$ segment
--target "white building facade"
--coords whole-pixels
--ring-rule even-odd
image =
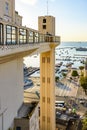
[[[1,64],[0,65],[0,130],[7,130],[11,127],[12,129],[14,125],[14,117],[18,116],[17,115],[17,112],[23,102],[23,70],[23,58],[17,58],[19,59],[12,60],[12,61]],[[15,10],[15,0],[0,0],[0,21],[1,23],[8,22],[10,24],[12,24],[20,26],[22,25],[22,18]],[[1,31],[0,34],[1,35],[2,35]],[[5,40],[4,38],[3,43]],[[1,40],[1,36],[0,38]]]
[[[22,16],[19,15],[15,10],[15,0],[0,0],[0,19],[1,21],[5,21],[13,23],[18,25],[22,25]]]
[[[21,105],[22,105],[23,101],[23,60],[21,57],[20,59],[12,60],[12,61],[1,64],[0,65],[0,130],[8,130],[10,126],[12,129],[14,125],[14,123],[13,125],[14,121],[14,117],[18,116],[17,115],[17,112]]]

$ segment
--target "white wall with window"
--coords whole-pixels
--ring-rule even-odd
[[[21,24],[22,26],[22,16],[18,15],[20,14],[15,13],[15,0],[0,0],[0,20],[5,20],[3,21],[11,22],[20,26]]]
[[[9,4],[6,0],[5,5],[5,14],[8,15],[9,15]]]

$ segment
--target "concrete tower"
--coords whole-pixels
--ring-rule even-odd
[[[38,29],[40,33],[47,34],[55,35],[55,17],[51,16],[42,16],[38,17]]]
[[[50,51],[45,52],[40,54],[40,86],[41,84],[40,89],[40,130],[55,130],[55,43],[50,43]],[[52,16],[42,16],[38,18],[38,26],[40,33],[55,35],[55,18]]]

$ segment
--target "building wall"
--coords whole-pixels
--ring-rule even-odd
[[[20,118],[22,119],[18,118],[15,118],[14,122],[15,128],[16,130],[18,126],[19,128],[20,126],[21,130],[30,130],[29,127],[29,119],[25,118]]]
[[[0,130],[7,130],[9,127],[13,125],[14,116],[15,117],[17,116],[17,112],[23,101],[23,60],[21,57],[20,59],[14,60],[6,63],[0,64]],[[3,116],[2,114],[3,112]],[[2,128],[3,126],[3,129]]]
[[[15,24],[21,26],[22,26],[22,16],[19,15],[18,12],[15,11]]]
[[[29,124],[29,130],[39,130],[39,116],[38,105],[37,105],[30,119],[30,124],[29,122],[30,126]]]
[[[38,29],[41,33],[45,34],[49,33],[47,34],[55,35],[55,17],[51,16],[42,16],[38,17]],[[46,20],[46,21],[43,20],[47,19]],[[45,29],[45,27],[46,27],[46,28]]]
[[[32,114],[29,119],[27,118],[15,118],[14,123],[15,130],[18,126],[19,127],[22,129],[20,130],[39,130],[39,116],[38,109],[38,105],[34,108],[33,108],[31,113],[29,114]]]
[[[0,0],[0,18],[1,18],[6,21],[13,22],[15,21],[15,0]]]
[[[15,12],[15,0],[0,0],[0,19],[6,21],[11,22],[15,24],[16,23],[18,25],[22,25],[22,17],[16,13]]]
[[[0,21],[3,17],[3,12],[4,14],[3,10],[4,4],[3,0],[0,0]]]

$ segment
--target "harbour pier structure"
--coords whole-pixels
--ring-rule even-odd
[[[55,68],[54,70],[55,58],[55,47],[60,44],[60,37],[55,35],[51,34],[49,30],[47,30],[47,33],[41,33],[40,31],[25,27],[21,25],[22,21],[22,17],[17,14],[19,13],[13,11],[11,15],[10,9],[11,3],[8,3],[13,1],[9,1],[5,1],[5,0],[1,2],[5,2],[6,10],[1,11],[0,13],[5,14],[7,15],[5,16],[1,15],[0,18],[0,130],[7,130],[11,127],[12,129],[14,126],[14,119],[17,115],[19,109],[23,102],[24,98],[23,93],[24,93],[23,72],[23,57],[36,54],[38,53],[41,55],[40,58],[40,77],[41,81],[40,100],[41,113],[40,116],[40,130],[55,130],[55,107],[54,103],[55,101],[54,97],[55,93],[54,94],[55,86],[55,78],[54,74]],[[44,22],[46,28],[42,27],[44,28],[42,29],[47,29],[48,24],[47,26]],[[51,17],[52,19],[51,15],[46,17]],[[4,13],[2,12],[5,11]]]

